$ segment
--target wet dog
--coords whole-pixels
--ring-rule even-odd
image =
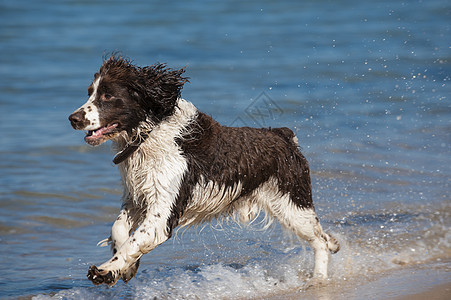
[[[251,221],[263,210],[300,238],[309,242],[315,253],[314,277],[327,278],[328,252],[336,253],[339,249],[339,242],[323,231],[313,206],[311,185],[308,162],[299,150],[297,138],[289,128],[260,129],[247,127],[237,128],[222,126],[207,115],[197,110],[192,103],[181,98],[181,91],[188,78],[183,77],[184,69],[173,70],[160,63],[145,68],[136,66],[129,60],[114,55],[104,61],[88,90],[89,100],[69,117],[73,129],[88,131],[84,140],[89,144],[95,146],[111,139],[117,153],[113,161],[120,169],[124,191],[122,199],[122,208],[112,228],[111,235],[103,244],[111,243],[112,258],[98,267],[91,265],[87,277],[95,284],[114,285],[120,277],[126,282],[136,274],[141,256],[147,253],[171,237],[175,227],[199,224],[223,216],[232,216],[244,223]]]

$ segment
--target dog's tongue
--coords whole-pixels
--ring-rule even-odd
[[[88,132],[85,138],[85,141],[89,144],[97,144],[97,142],[98,140],[103,138],[104,136],[104,134],[108,133],[112,130],[117,127],[117,124],[112,124],[112,125],[99,128],[99,129],[91,131]]]
[[[95,138],[102,136],[105,132],[107,132],[112,128],[110,127],[103,127],[99,129],[98,130],[92,131],[91,135],[89,136]]]

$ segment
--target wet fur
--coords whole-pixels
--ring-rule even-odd
[[[314,277],[327,278],[328,251],[335,252],[339,250],[338,242],[322,230],[313,206],[308,162],[299,150],[297,139],[289,128],[260,129],[224,127],[209,116],[197,110],[193,104],[181,98],[181,90],[187,79],[182,76],[184,69],[172,70],[161,64],[141,68],[122,58],[113,56],[104,62],[89,89],[89,101],[69,117],[74,128],[91,131],[86,141],[94,145],[112,139],[117,152],[123,153],[123,160],[118,164],[124,189],[121,212],[113,225],[111,236],[101,244],[111,244],[113,257],[99,267],[91,266],[87,276],[93,283],[114,285],[120,277],[126,282],[136,274],[141,256],[170,238],[175,228],[199,224],[223,216],[235,216],[243,222],[252,221],[262,209],[271,217],[276,218],[282,225],[310,243],[315,252],[315,264]]]

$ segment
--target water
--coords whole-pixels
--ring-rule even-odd
[[[224,124],[259,126],[288,126],[297,132],[304,153],[310,161],[316,207],[325,228],[340,239],[343,249],[330,260],[331,285],[371,278],[414,265],[450,267],[451,249],[450,223],[451,127],[450,3],[446,1],[225,1],[206,4],[201,1],[168,4],[113,1],[3,1],[0,5],[0,211],[0,298],[29,297],[67,299],[129,298],[198,299],[264,297],[302,288],[311,274],[313,264],[311,250],[275,225],[265,232],[257,222],[248,229],[226,221],[201,228],[178,231],[176,236],[144,257],[137,277],[127,285],[120,282],[113,288],[92,286],[85,276],[89,265],[104,262],[109,256],[108,249],[96,247],[96,243],[109,235],[110,227],[119,209],[121,192],[118,172],[111,162],[113,156],[108,145],[93,149],[83,143],[83,133],[72,131],[67,116],[87,99],[87,88],[100,65],[103,54],[119,50],[142,66],[165,61],[172,67],[186,67],[192,82],[185,86],[182,96]]]

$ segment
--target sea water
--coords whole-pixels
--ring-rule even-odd
[[[0,298],[33,297],[40,299],[127,299],[132,298],[187,299],[260,298],[306,288],[313,270],[313,253],[308,245],[299,241],[276,224],[263,231],[262,217],[246,227],[224,219],[201,227],[178,231],[171,239],[143,257],[137,276],[127,284],[120,282],[114,287],[93,286],[86,276],[89,265],[102,263],[110,257],[109,249],[97,247],[97,242],[109,236],[111,226],[120,207],[121,185],[109,143],[96,148],[84,145],[82,132],[73,131],[67,119],[68,115],[87,100],[87,89],[104,56],[119,50],[141,67],[162,61],[174,68],[185,67],[190,80],[182,91],[184,97],[225,125],[263,127],[287,126],[296,132],[303,152],[310,162],[315,206],[324,228],[340,240],[343,249],[330,260],[330,284],[356,282],[415,265],[441,264],[449,270],[451,254],[450,217],[451,140],[450,73],[450,3],[446,1],[226,1],[217,2],[189,1],[177,3],[121,1],[4,1],[0,6]]]

